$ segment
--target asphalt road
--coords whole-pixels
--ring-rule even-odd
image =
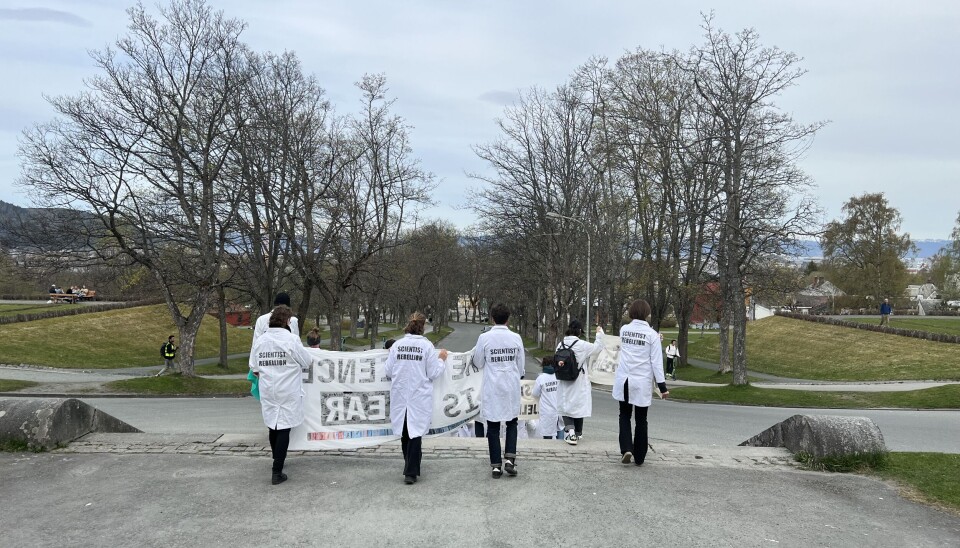
[[[896,451],[928,451],[960,453],[960,411],[858,410],[819,410],[683,403],[655,400],[649,415],[650,435],[655,446],[657,440],[696,445],[734,446],[778,422],[798,413],[869,417],[878,425],[890,449]],[[263,428],[258,401],[248,398],[141,399],[84,398],[89,403],[149,433],[258,433]],[[593,390],[593,416],[585,421],[585,436],[616,443],[618,427],[618,407],[608,391]],[[470,324],[457,324],[457,330],[439,345],[450,350],[463,351],[472,348],[483,326]],[[537,371],[536,361],[528,357],[528,378],[535,378]]]

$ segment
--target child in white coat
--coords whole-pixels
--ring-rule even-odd
[[[537,378],[531,394],[539,399],[538,411],[540,419],[537,425],[537,434],[544,439],[556,439],[561,431],[563,423],[557,407],[557,399],[558,381],[555,376],[554,367],[555,361],[553,356],[545,356],[542,361],[542,372]]]

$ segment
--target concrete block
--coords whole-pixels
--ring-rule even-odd
[[[138,429],[77,399],[0,399],[0,439],[23,440],[33,449],[52,449],[92,432],[138,433]]]
[[[862,417],[852,417],[821,415],[794,415],[740,444],[742,446],[767,447],[785,447],[795,454],[804,453],[817,458],[883,452],[887,451],[882,434],[870,418]]]

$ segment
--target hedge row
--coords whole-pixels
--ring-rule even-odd
[[[91,313],[142,306],[161,304],[165,301],[161,299],[149,299],[148,300],[97,304],[86,304],[81,306],[59,307],[48,311],[29,314],[22,314],[0,317],[0,325],[45,319]]]
[[[825,324],[859,329],[927,340],[938,342],[960,344],[960,335],[955,335],[916,330],[897,328],[875,324],[861,323],[849,321],[832,317],[803,314],[779,311],[776,315],[789,318]]]

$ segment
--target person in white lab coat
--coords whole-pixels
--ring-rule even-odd
[[[523,377],[525,356],[522,339],[506,326],[511,311],[503,303],[492,306],[490,314],[496,324],[491,329],[481,334],[473,351],[472,361],[475,366],[483,370],[483,382],[481,396],[481,412],[487,426],[486,430],[493,478],[500,478],[504,470],[511,476],[517,476],[516,457],[518,416],[520,409],[520,381]],[[505,448],[501,456],[500,435],[500,421],[506,421]]]
[[[259,391],[264,423],[268,428],[273,458],[272,484],[276,485],[287,480],[287,475],[282,472],[289,444],[290,429],[301,424],[304,419],[303,403],[302,370],[311,366],[313,358],[304,348],[300,339],[291,332],[289,327],[292,311],[285,304],[274,308],[270,316],[267,330],[253,344],[249,359],[249,368],[259,379]]]
[[[559,381],[556,379],[554,367],[555,361],[553,356],[546,356],[542,358],[542,373],[537,377],[532,391],[532,395],[539,398],[538,412],[540,417],[537,426],[537,434],[544,439],[555,439],[562,428],[563,423],[557,407],[557,393]]]
[[[671,376],[672,380],[676,380],[675,369],[675,361],[679,356],[679,350],[677,346],[677,342],[675,339],[670,341],[670,343],[665,350],[666,358],[666,373]]]
[[[430,341],[423,336],[426,318],[422,313],[416,312],[410,315],[405,330],[406,335],[391,345],[385,367],[385,376],[391,380],[390,407],[391,424],[395,435],[400,435],[404,460],[405,484],[414,484],[420,474],[420,466],[422,455],[422,436],[429,431],[433,410],[433,383],[444,371],[447,351],[442,349],[438,351]]]
[[[613,386],[613,398],[619,401],[619,440],[622,463],[629,464],[632,457],[637,466],[642,465],[648,448],[647,411],[652,402],[652,381],[655,379],[662,398],[666,398],[669,393],[666,386],[663,368],[663,354],[660,335],[649,325],[648,320],[651,314],[651,308],[645,300],[638,299],[631,303],[628,313],[631,322],[621,327],[620,331],[621,343],[618,366]],[[635,428],[631,437],[631,415],[635,415]]]
[[[569,324],[564,337],[557,347],[558,351],[562,346],[571,349],[576,357],[578,368],[582,371],[575,381],[559,380],[558,399],[558,409],[563,418],[565,434],[564,439],[568,444],[577,445],[579,439],[583,432],[583,419],[592,415],[592,389],[589,378],[589,360],[602,349],[600,344],[592,343],[579,339],[583,331],[581,321],[574,319]]]
[[[253,338],[254,345],[260,336],[267,332],[272,312],[273,311],[263,314],[257,318],[254,329]],[[274,307],[284,305],[290,308],[290,296],[285,292],[279,292],[275,298],[274,303]],[[292,315],[289,324],[290,332],[294,334],[300,340],[300,333],[298,319],[295,315]]]

